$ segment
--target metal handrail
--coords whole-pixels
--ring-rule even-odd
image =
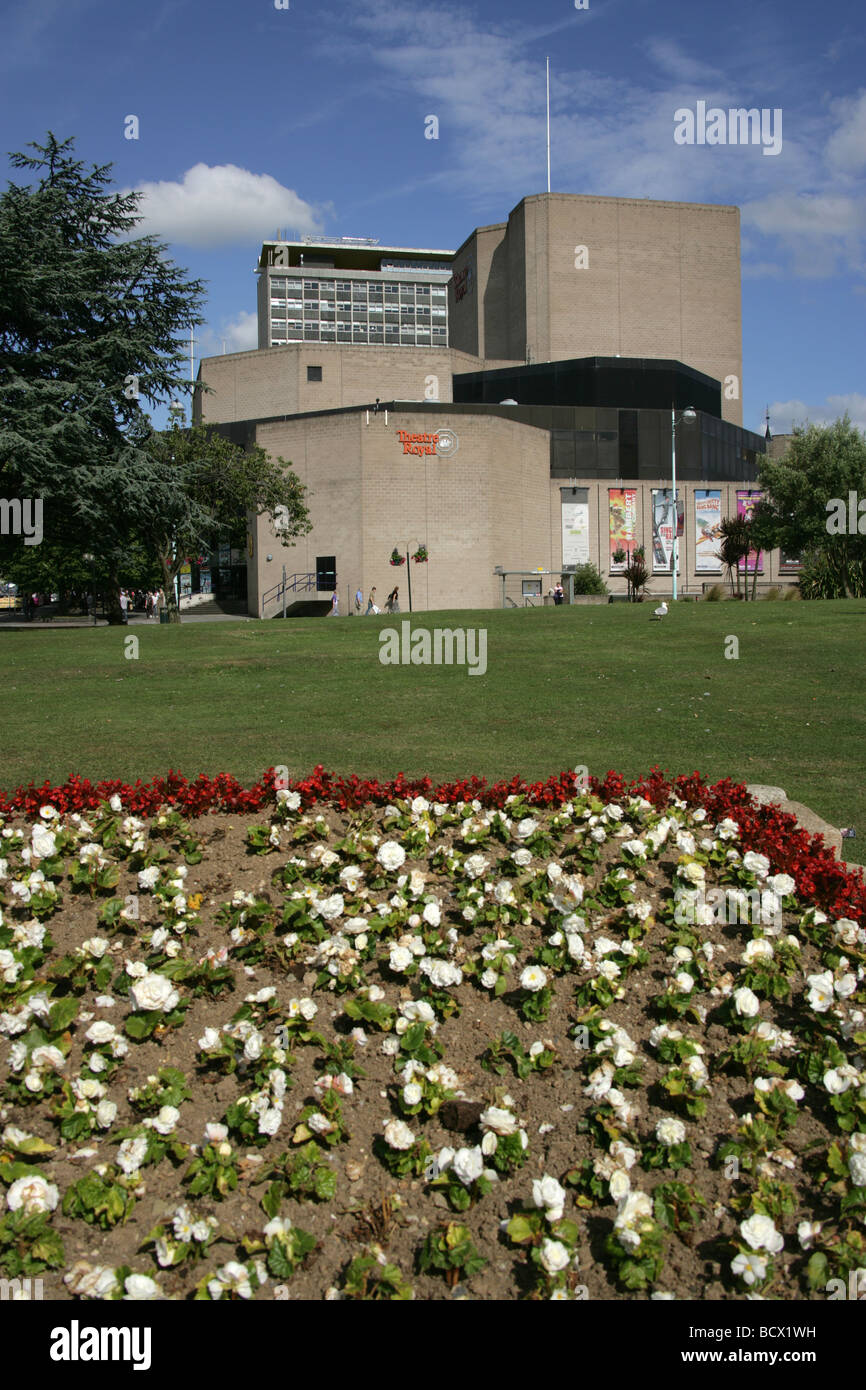
[[[281,599],[286,592],[308,592],[316,589],[317,574],[313,572],[305,573],[299,572],[291,576],[287,576],[285,583],[281,580],[261,596],[261,608],[263,612],[270,599]]]

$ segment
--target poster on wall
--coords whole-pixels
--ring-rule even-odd
[[[670,573],[672,565],[675,514],[680,521],[682,499],[677,499],[678,504],[676,514],[674,506],[673,493],[672,488],[652,489],[652,573]],[[677,573],[681,571],[681,558],[678,552]],[[683,534],[681,528],[678,524],[677,535]]]
[[[759,490],[737,490],[737,515],[750,520],[755,506],[763,496],[763,492]],[[759,552],[752,549],[746,561],[739,562],[739,569],[742,574],[744,570],[753,574],[757,566],[757,573],[763,573],[763,552]]]
[[[634,548],[636,535],[637,490],[630,488],[610,488],[609,493],[609,528],[610,532],[609,551],[609,565],[611,573],[620,573],[625,569],[626,561],[617,562],[613,560],[614,553],[619,549],[629,550]]]
[[[203,594],[210,594],[212,591],[212,580],[211,569],[200,569],[199,580],[199,591]]]
[[[721,521],[721,492],[717,490],[695,490],[695,532],[696,536],[695,559],[695,568],[698,573],[722,573],[722,563],[717,554],[721,539],[720,529]]]
[[[562,503],[562,565],[581,565],[589,562],[589,508],[588,501],[568,501]]]

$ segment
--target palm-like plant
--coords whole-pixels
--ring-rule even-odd
[[[721,522],[719,529],[721,543],[716,555],[726,567],[731,584],[732,594],[734,590],[734,575],[736,575],[736,594],[740,595],[740,562],[748,557],[752,547],[751,528],[749,521],[744,516],[729,517]],[[748,597],[748,587],[745,583],[745,596]]]

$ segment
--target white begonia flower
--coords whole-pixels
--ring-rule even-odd
[[[156,865],[152,865],[138,872],[137,879],[139,888],[143,890],[149,890],[153,888],[159,879],[160,875],[160,868]]]
[[[546,1217],[550,1222],[559,1221],[562,1217],[567,1194],[565,1190],[554,1177],[545,1174],[542,1178],[533,1180],[532,1185],[532,1201],[536,1208],[544,1209]]]
[[[616,1202],[620,1202],[626,1198],[631,1189],[631,1182],[626,1169],[616,1168],[611,1175],[608,1183],[610,1198]]]
[[[519,1126],[515,1116],[507,1109],[490,1106],[481,1113],[479,1120],[482,1130],[489,1131],[501,1136],[507,1136],[516,1132]]]
[[[226,1140],[228,1136],[228,1130],[227,1126],[219,1122],[206,1122],[204,1131],[206,1143],[215,1144],[220,1143]]]
[[[108,1129],[113,1124],[116,1117],[118,1108],[116,1103],[108,1099],[101,1099],[96,1106],[95,1115],[98,1127],[102,1129]]]
[[[813,1241],[817,1239],[821,1232],[822,1228],[822,1222],[817,1222],[802,1221],[798,1224],[797,1231],[798,1240],[802,1250],[808,1250],[812,1248]]]
[[[753,991],[744,986],[734,991],[733,996],[734,1007],[737,1014],[748,1018],[754,1017],[760,1012],[760,1001]]]
[[[745,964],[751,964],[757,960],[771,960],[774,956],[774,949],[772,943],[765,938],[756,938],[749,942],[741,956],[741,961]]]
[[[484,1170],[483,1154],[480,1146],[459,1148],[454,1155],[452,1166],[454,1172],[457,1177],[464,1185],[468,1186],[481,1177]]]
[[[174,1009],[180,1001],[180,995],[174,988],[169,979],[162,975],[144,973],[129,989],[129,999],[132,1011],[149,1011],[158,1010],[166,1014]]]
[[[739,1253],[731,1263],[731,1268],[734,1275],[741,1277],[747,1285],[751,1286],[756,1282],[764,1279],[767,1272],[767,1260],[756,1253]]]
[[[35,1174],[31,1176],[22,1176],[10,1184],[6,1195],[8,1208],[12,1211],[22,1210],[25,1215],[33,1215],[55,1210],[59,1200],[59,1189],[40,1175]]]
[[[546,971],[539,965],[530,965],[523,970],[520,977],[520,984],[523,989],[533,993],[538,992],[548,984],[548,977]]]
[[[322,1135],[330,1132],[334,1127],[327,1117],[319,1112],[315,1112],[307,1118],[306,1123],[307,1127],[314,1133]]]
[[[249,1273],[246,1266],[236,1261],[230,1261],[216,1272],[215,1277],[209,1280],[207,1286],[211,1298],[215,1300],[221,1300],[224,1293],[228,1291],[235,1293],[241,1298],[248,1299],[252,1297],[252,1287]]]
[[[822,1013],[827,1011],[832,1005],[834,998],[834,980],[832,972],[828,970],[821,973],[808,976],[806,982],[808,987],[807,1000],[808,1005],[816,1012]]]
[[[784,1243],[784,1238],[777,1230],[772,1219],[760,1213],[756,1213],[740,1224],[740,1231],[744,1240],[754,1250],[766,1250],[772,1253],[777,1253],[783,1249]]]
[[[567,1268],[571,1259],[571,1252],[563,1243],[546,1237],[542,1244],[540,1252],[540,1261],[547,1274],[553,1275]]]
[[[391,970],[397,973],[402,973],[413,963],[414,959],[413,953],[405,947],[401,946],[393,946],[390,951],[389,964]]]
[[[138,1274],[132,1274],[125,1279],[124,1284],[125,1292],[123,1296],[123,1301],[151,1301],[163,1298],[158,1284],[149,1276]]]
[[[530,838],[538,829],[538,821],[531,817],[526,817],[518,822],[518,824],[512,829],[516,839],[523,840]]]
[[[671,1117],[665,1116],[658,1121],[655,1130],[656,1137],[660,1143],[668,1147],[684,1143],[686,1136],[686,1128],[681,1120]]]
[[[685,994],[689,993],[693,990],[695,983],[694,977],[684,971],[678,973],[675,977],[674,982],[679,993]]]
[[[854,1152],[849,1155],[849,1172],[851,1181],[855,1187],[866,1187],[866,1152]]]
[[[466,875],[471,879],[477,879],[483,877],[489,865],[487,858],[482,853],[475,853],[466,857],[463,863],[463,869]]]
[[[440,926],[441,918],[441,911],[438,902],[430,902],[425,905],[422,915],[424,921],[429,925],[436,927]]]
[[[402,1092],[404,1103],[408,1106],[412,1107],[420,1104],[423,1098],[423,1091],[421,1086],[414,1081],[405,1085]]]
[[[197,1045],[200,1050],[206,1052],[216,1050],[221,1044],[221,1035],[218,1029],[210,1027],[205,1029],[203,1036],[198,1039]]]
[[[840,998],[848,998],[856,992],[858,985],[857,977],[851,973],[845,973],[835,981],[834,987],[836,995]]]
[[[96,1045],[100,1045],[111,1041],[116,1035],[117,1030],[114,1025],[104,1021],[99,1021],[92,1023],[85,1034],[86,1040]]]
[[[435,988],[440,989],[462,984],[463,974],[460,968],[447,961],[425,957],[420,964],[420,970],[428,977]]]
[[[125,1174],[130,1175],[138,1171],[147,1154],[148,1144],[147,1138],[143,1136],[137,1136],[123,1141],[119,1147],[116,1158],[117,1164]]]
[[[167,1136],[173,1133],[180,1118],[180,1110],[172,1105],[163,1105],[157,1115],[149,1121],[149,1126],[162,1136]]]
[[[108,1295],[117,1290],[117,1281],[114,1269],[103,1265],[92,1266],[86,1261],[78,1261],[64,1277],[64,1282],[73,1294],[83,1298],[105,1299]]]
[[[653,1206],[651,1198],[641,1191],[631,1191],[620,1203],[614,1226],[615,1231],[620,1242],[626,1249],[635,1249],[640,1244],[641,1234],[636,1228],[641,1222],[651,1220],[653,1215]]]
[[[481,1146],[482,1154],[486,1157],[491,1157],[496,1153],[498,1146],[498,1138],[495,1132],[489,1131],[483,1135]]]
[[[761,878],[766,877],[770,869],[770,861],[766,856],[749,850],[743,857],[743,866],[750,872]]]
[[[384,842],[379,846],[376,857],[378,862],[386,871],[395,872],[406,862],[406,855],[404,849],[395,841],[389,840]]]
[[[384,1127],[384,1138],[389,1147],[403,1151],[410,1149],[416,1141],[416,1136],[406,1123],[397,1119],[391,1119]]]
[[[702,864],[693,861],[679,866],[677,870],[678,876],[684,879],[688,882],[698,884],[703,883],[705,879],[705,870]]]
[[[480,978],[480,982],[483,988],[488,989],[493,989],[497,983],[498,977],[497,972],[489,968],[482,973]]]

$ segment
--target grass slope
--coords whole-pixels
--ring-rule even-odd
[[[7,789],[31,779],[61,781],[74,772],[91,777],[148,777],[172,767],[188,775],[225,770],[250,781],[273,763],[298,776],[320,762],[337,771],[365,775],[426,774],[438,780],[467,775],[540,777],[563,767],[586,765],[593,776],[614,768],[631,777],[658,764],[671,771],[774,783],[836,824],[866,827],[866,790],[862,776],[865,601],[815,603],[681,604],[661,622],[650,622],[653,605],[619,605],[503,612],[486,610],[412,615],[412,626],[477,627],[487,630],[487,674],[471,677],[465,667],[384,666],[378,661],[380,631],[407,619],[312,620],[0,634],[0,693],[3,721],[0,785]],[[726,638],[738,637],[739,659],[725,659]],[[138,660],[123,655],[131,636],[139,638]],[[862,837],[849,845],[851,859],[863,860]]]

